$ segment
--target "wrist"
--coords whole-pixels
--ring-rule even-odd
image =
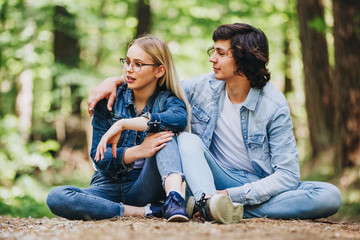
[[[124,129],[124,119],[121,119],[116,122],[117,126],[117,128],[119,131],[123,131]]]
[[[126,149],[125,153],[124,154],[123,162],[126,164],[130,164],[130,163],[134,162],[139,159],[143,158],[145,157],[141,155],[142,152],[139,146],[140,145],[137,145]]]

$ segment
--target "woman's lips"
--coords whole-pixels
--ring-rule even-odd
[[[127,82],[129,83],[133,83],[136,79],[130,76],[127,76]]]

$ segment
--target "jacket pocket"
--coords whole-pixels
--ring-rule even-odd
[[[202,136],[206,128],[208,121],[209,123],[210,118],[205,111],[193,104],[192,111],[191,125],[192,133],[193,133],[199,136]]]
[[[261,134],[257,134],[249,136],[248,141],[248,147],[250,154],[251,155],[253,159],[260,160],[266,160],[269,154],[269,150],[268,141],[265,135]]]

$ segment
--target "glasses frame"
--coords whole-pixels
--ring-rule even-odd
[[[126,58],[120,58],[119,60],[121,64],[124,68],[128,68],[130,65],[133,70],[133,71],[138,72],[140,72],[143,66],[159,66],[162,64],[152,64],[140,63],[139,61],[140,66],[138,71],[137,71],[134,69],[138,67],[136,65],[134,68],[134,64]],[[129,65],[127,62],[128,60],[130,63]]]
[[[216,51],[214,47],[215,46],[212,46],[208,48],[207,51],[208,56],[211,57],[214,53]],[[228,48],[230,49],[227,49],[224,55],[226,55],[231,58],[232,57],[233,57],[231,52],[232,48]]]

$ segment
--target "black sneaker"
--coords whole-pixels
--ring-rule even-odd
[[[214,195],[210,198],[205,198],[205,194],[203,194],[200,200],[195,203],[194,197],[190,197],[187,206],[187,213],[191,216],[197,212],[199,212],[201,217],[202,218],[207,221],[213,221],[224,224],[237,223],[241,221],[243,217],[243,207],[241,204],[232,202],[229,196],[221,194]],[[191,206],[195,206],[192,208]]]
[[[163,204],[159,202],[160,203],[152,203],[147,205],[151,211],[151,213],[147,213],[146,216],[147,217],[156,217],[161,218],[163,217],[163,213],[162,208],[163,210]]]
[[[190,220],[189,219],[186,212],[186,206],[184,198],[178,193],[174,191],[171,191],[167,197],[163,206],[163,214],[164,218],[168,220],[170,222],[187,222]]]

